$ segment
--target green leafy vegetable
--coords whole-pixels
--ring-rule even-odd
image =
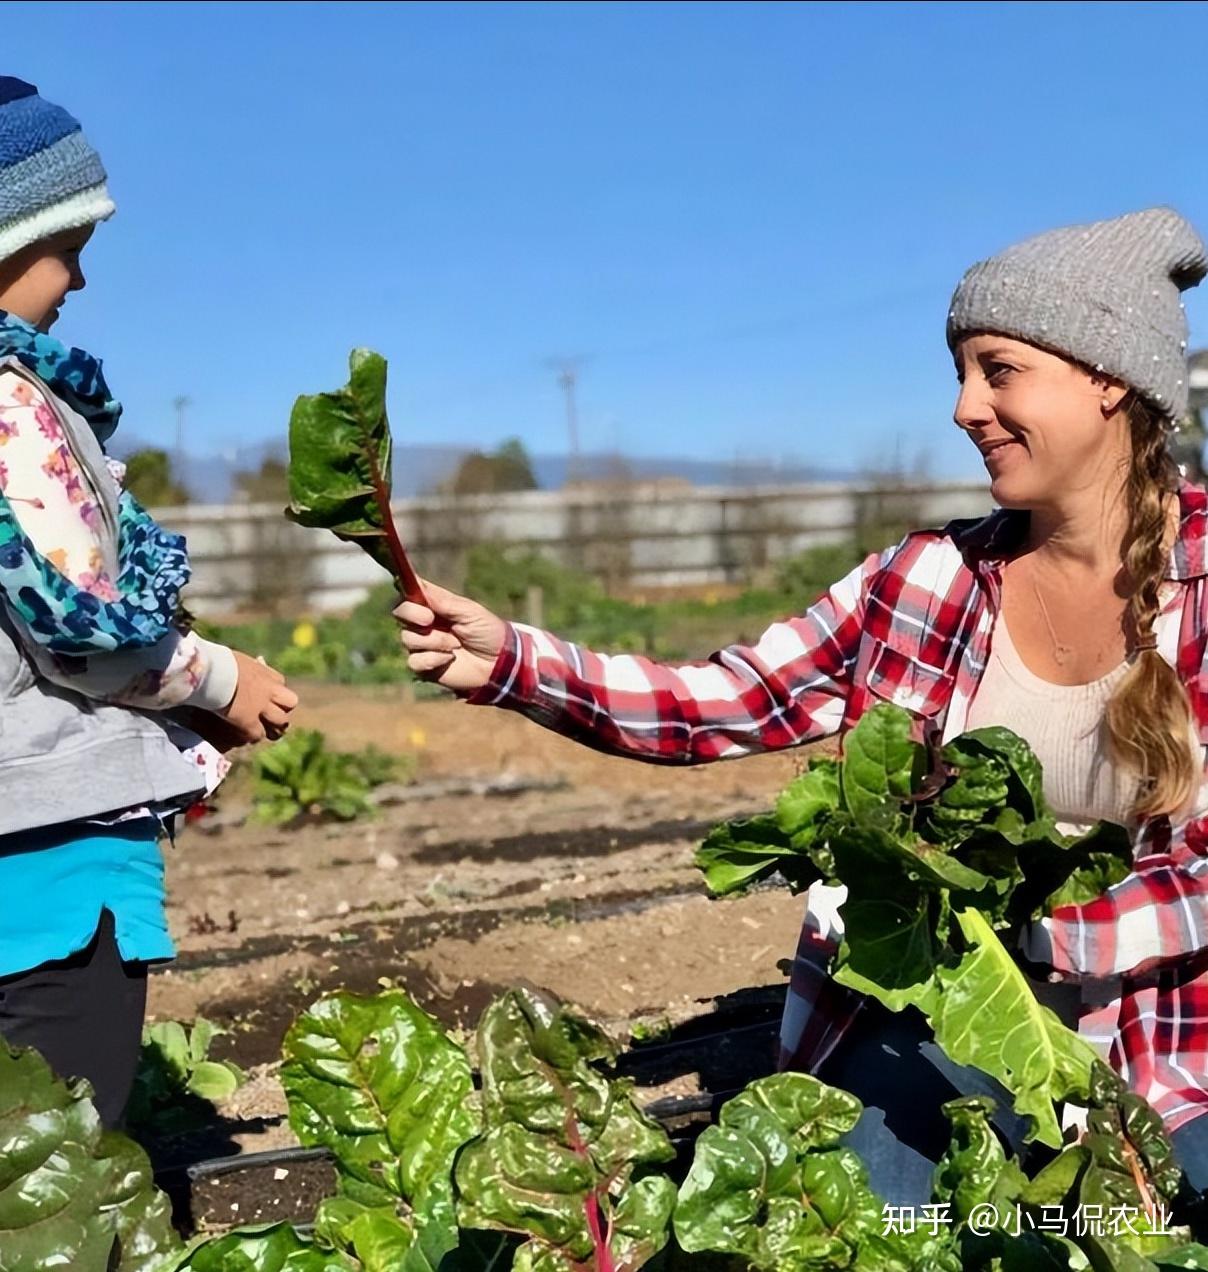
[[[356,543],[397,578],[407,598],[423,602],[422,590],[397,534],[390,508],[392,444],[385,403],[387,370],[386,359],[368,349],[354,349],[349,357],[350,375],[348,384],[339,390],[298,398],[292,411],[289,428],[290,452],[288,517],[302,525],[328,529],[342,539]]]
[[[1037,1001],[1024,976],[983,916],[974,910],[964,910],[956,916],[969,951],[955,968],[939,968],[940,993],[931,1014],[936,1040],[950,1058],[959,1063],[972,1065],[997,1078],[1014,1095],[1016,1111],[1032,1117],[1035,1137],[1054,1147],[1061,1146],[1061,1132],[1052,1104],[1073,1097],[1083,1104],[1089,1099],[1091,1072],[1097,1058],[1091,1047],[1061,1023],[1053,1012]]]
[[[242,1070],[232,1062],[210,1060],[209,1052],[213,1039],[223,1030],[204,1018],[196,1018],[190,1030],[178,1021],[157,1022],[144,1026],[138,1067],[126,1118],[133,1128],[162,1134],[190,1129],[203,1124],[214,1116],[214,1104],[229,1098],[246,1081]]]
[[[717,1124],[704,1130],[680,1192],[661,1169],[673,1154],[663,1132],[633,1105],[629,1084],[609,1077],[615,1046],[596,1025],[540,994],[514,989],[485,1011],[476,1037],[482,1080],[480,1117],[466,1057],[435,1021],[397,990],[367,998],[341,993],[320,999],[290,1030],[283,1073],[294,1126],[304,1143],[326,1145],[335,1156],[341,1192],[320,1205],[311,1234],[278,1223],[201,1238],[182,1251],[141,1150],[120,1135],[102,1135],[84,1085],[58,1083],[35,1054],[0,1051],[0,1268],[34,1272],[63,1266],[63,1260],[118,1272],[501,1272],[510,1267],[525,1272],[825,1272],[1152,1272],[1180,1268],[1208,1270],[1208,1251],[1179,1226],[1165,1230],[1165,1210],[1184,1196],[1169,1140],[1156,1113],[1097,1061],[1088,1084],[1086,1141],[1067,1144],[1031,1179],[1004,1152],[988,1120],[993,1102],[977,1096],[948,1103],[952,1139],[934,1174],[933,1203],[944,1215],[935,1230],[895,1231],[859,1157],[844,1143],[862,1113],[857,1099],[801,1073],[759,1079],[723,1106]],[[1079,1230],[1074,1218],[1095,1206],[1104,1218],[1121,1211],[1134,1214],[1137,1231]],[[988,928],[957,911],[955,937],[984,956]],[[1029,1072],[1035,1059],[1000,1039],[1002,1055]],[[995,1205],[999,1219],[987,1230],[970,1228],[975,1211]],[[1046,1062],[1060,1071],[1061,1038]],[[1051,1231],[1055,1216],[1069,1231]]]
[[[194,1245],[186,1256],[174,1266],[178,1269],[190,1269],[194,1272],[361,1272],[362,1264],[340,1252],[325,1250],[287,1224],[274,1224],[238,1230]]]
[[[793,891],[802,891],[819,876],[811,860],[796,849],[771,815],[764,815],[753,819],[723,823],[713,828],[696,852],[695,863],[704,873],[710,890],[718,896],[740,890],[777,872],[787,872],[785,877]]]
[[[336,1157],[345,1194],[371,1209],[344,1219],[356,1224],[349,1238],[355,1248],[372,1240],[376,1245],[416,1245],[437,1260],[458,1245],[450,1180],[454,1153],[479,1129],[468,1060],[437,1023],[401,992],[391,991],[369,998],[342,992],[323,997],[296,1021],[285,1039],[282,1081],[289,1099],[291,1124],[303,1144],[327,1146]],[[382,1206],[394,1206],[396,1214],[383,1215]]]
[[[863,1236],[879,1228],[881,1205],[867,1187],[866,1174],[853,1152],[838,1147],[840,1137],[854,1127],[862,1111],[859,1101],[804,1074],[788,1073],[757,1081],[721,1108],[717,1125],[707,1128],[698,1140],[693,1164],[679,1194],[674,1227],[680,1245],[686,1252],[713,1251],[742,1255],[754,1269],[777,1269],[795,1261],[798,1266],[846,1266]]]
[[[607,1077],[598,1066],[615,1058],[615,1046],[599,1028],[543,996],[527,990],[511,990],[487,1008],[477,1030],[477,1046],[482,1078],[483,1133],[460,1150],[455,1167],[459,1220],[464,1226],[517,1232],[530,1238],[517,1253],[515,1266],[548,1272],[570,1272],[585,1265],[595,1272],[628,1272],[641,1266],[665,1245],[676,1189],[665,1176],[652,1174],[649,1169],[675,1155],[662,1129],[634,1106],[628,1082]]]
[[[855,1098],[804,1074],[786,1073],[758,1080],[721,1108],[717,1125],[707,1128],[698,1140],[693,1164],[681,1188],[675,1214],[675,1231],[680,1247],[688,1253],[718,1252],[742,1257],[743,1265],[763,1272],[786,1272],[790,1269],[858,1268],[870,1272],[960,1272],[953,1232],[901,1234],[885,1231],[883,1202],[868,1188],[866,1169],[855,1154],[840,1142],[860,1118],[861,1105]]]
[[[856,817],[879,813],[910,797],[921,758],[921,748],[911,740],[912,722],[908,713],[899,709],[879,707],[867,713],[860,722],[846,737],[840,784],[846,808]]]
[[[835,966],[836,979],[895,1010],[914,1005],[930,1016],[939,1045],[957,1062],[976,1065],[999,1079],[1014,1095],[1017,1109],[1032,1118],[1032,1135],[1055,1147],[1061,1142],[1054,1101],[1087,1097],[1093,1053],[1038,1005],[1027,981],[1006,951],[1016,945],[1021,924],[1050,912],[1053,906],[1089,899],[1126,874],[1132,862],[1127,831],[1104,825],[1075,840],[1059,833],[1043,798],[1041,766],[1024,741],[1003,728],[978,729],[926,752],[912,740],[912,717],[899,707],[882,703],[866,713],[846,737],[842,761],[816,761],[781,793],[773,815],[715,827],[697,853],[697,862],[715,893],[736,892],[777,871],[798,890],[817,880],[845,886],[844,937]]]
[[[43,1059],[33,1050],[15,1050],[0,1042],[0,1245],[0,1269],[41,1272],[73,1264],[80,1269],[106,1268],[116,1272],[159,1272],[171,1265],[181,1246],[168,1221],[169,1202],[153,1187],[146,1155],[129,1139],[103,1133],[87,1082],[64,1083],[56,1079]]]
[[[315,730],[298,730],[270,747],[258,751],[252,762],[255,781],[253,796],[253,819],[281,825],[303,816],[330,816],[344,821],[374,813],[369,797],[371,789],[389,779],[394,771],[393,759],[371,748],[366,752],[335,752],[328,749],[323,734]]]
[[[113,1217],[117,1235],[118,1260],[110,1272],[163,1272],[173,1264],[180,1241],[172,1225],[170,1199],[154,1185],[150,1163],[145,1152],[132,1140],[118,1133],[103,1132],[96,1150],[97,1156],[108,1165],[110,1178],[102,1208],[103,1212]]]

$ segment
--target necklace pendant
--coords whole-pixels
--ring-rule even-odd
[[[1056,643],[1053,650],[1056,663],[1060,666],[1064,666],[1074,652],[1073,648],[1067,645]]]

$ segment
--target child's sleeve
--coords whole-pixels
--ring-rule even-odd
[[[176,632],[154,645],[137,650],[85,655],[58,655],[31,641],[24,644],[39,674],[53,683],[88,697],[147,710],[168,710],[185,704],[218,713],[227,707],[234,697],[239,673],[233,652],[226,646],[207,641],[192,633]]]
[[[117,598],[115,549],[105,542],[98,503],[50,405],[34,385],[14,372],[0,373],[0,487],[19,526],[37,552],[71,583],[105,601]],[[238,674],[233,651],[190,633],[173,632],[146,648],[80,655],[55,654],[30,638],[17,612],[9,607],[12,624],[40,675],[54,683],[90,697],[150,710],[163,710],[186,704],[213,711],[224,710],[234,696]]]

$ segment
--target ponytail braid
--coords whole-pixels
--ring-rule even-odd
[[[1144,400],[1135,396],[1127,412],[1132,444],[1132,457],[1125,485],[1128,522],[1123,563],[1132,589],[1125,617],[1129,642],[1136,654],[1132,665],[1107,706],[1106,721],[1113,760],[1137,774],[1141,784],[1131,813],[1137,818],[1176,813],[1188,804],[1201,777],[1190,744],[1191,706],[1177,671],[1157,652],[1153,628],[1160,609],[1159,591],[1168,564],[1167,513],[1178,484],[1178,471],[1167,449],[1167,420]]]

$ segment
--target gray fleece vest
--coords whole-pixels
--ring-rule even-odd
[[[172,743],[156,714],[100,703],[40,681],[24,653],[13,625],[16,621],[0,593],[0,836],[111,813],[138,805],[188,801],[202,792],[197,770]],[[60,401],[13,357],[0,359],[0,372],[11,369],[29,380],[46,395],[65,430],[71,448],[97,494],[103,515],[106,559],[116,560],[117,487],[105,464],[103,453],[87,421]]]

